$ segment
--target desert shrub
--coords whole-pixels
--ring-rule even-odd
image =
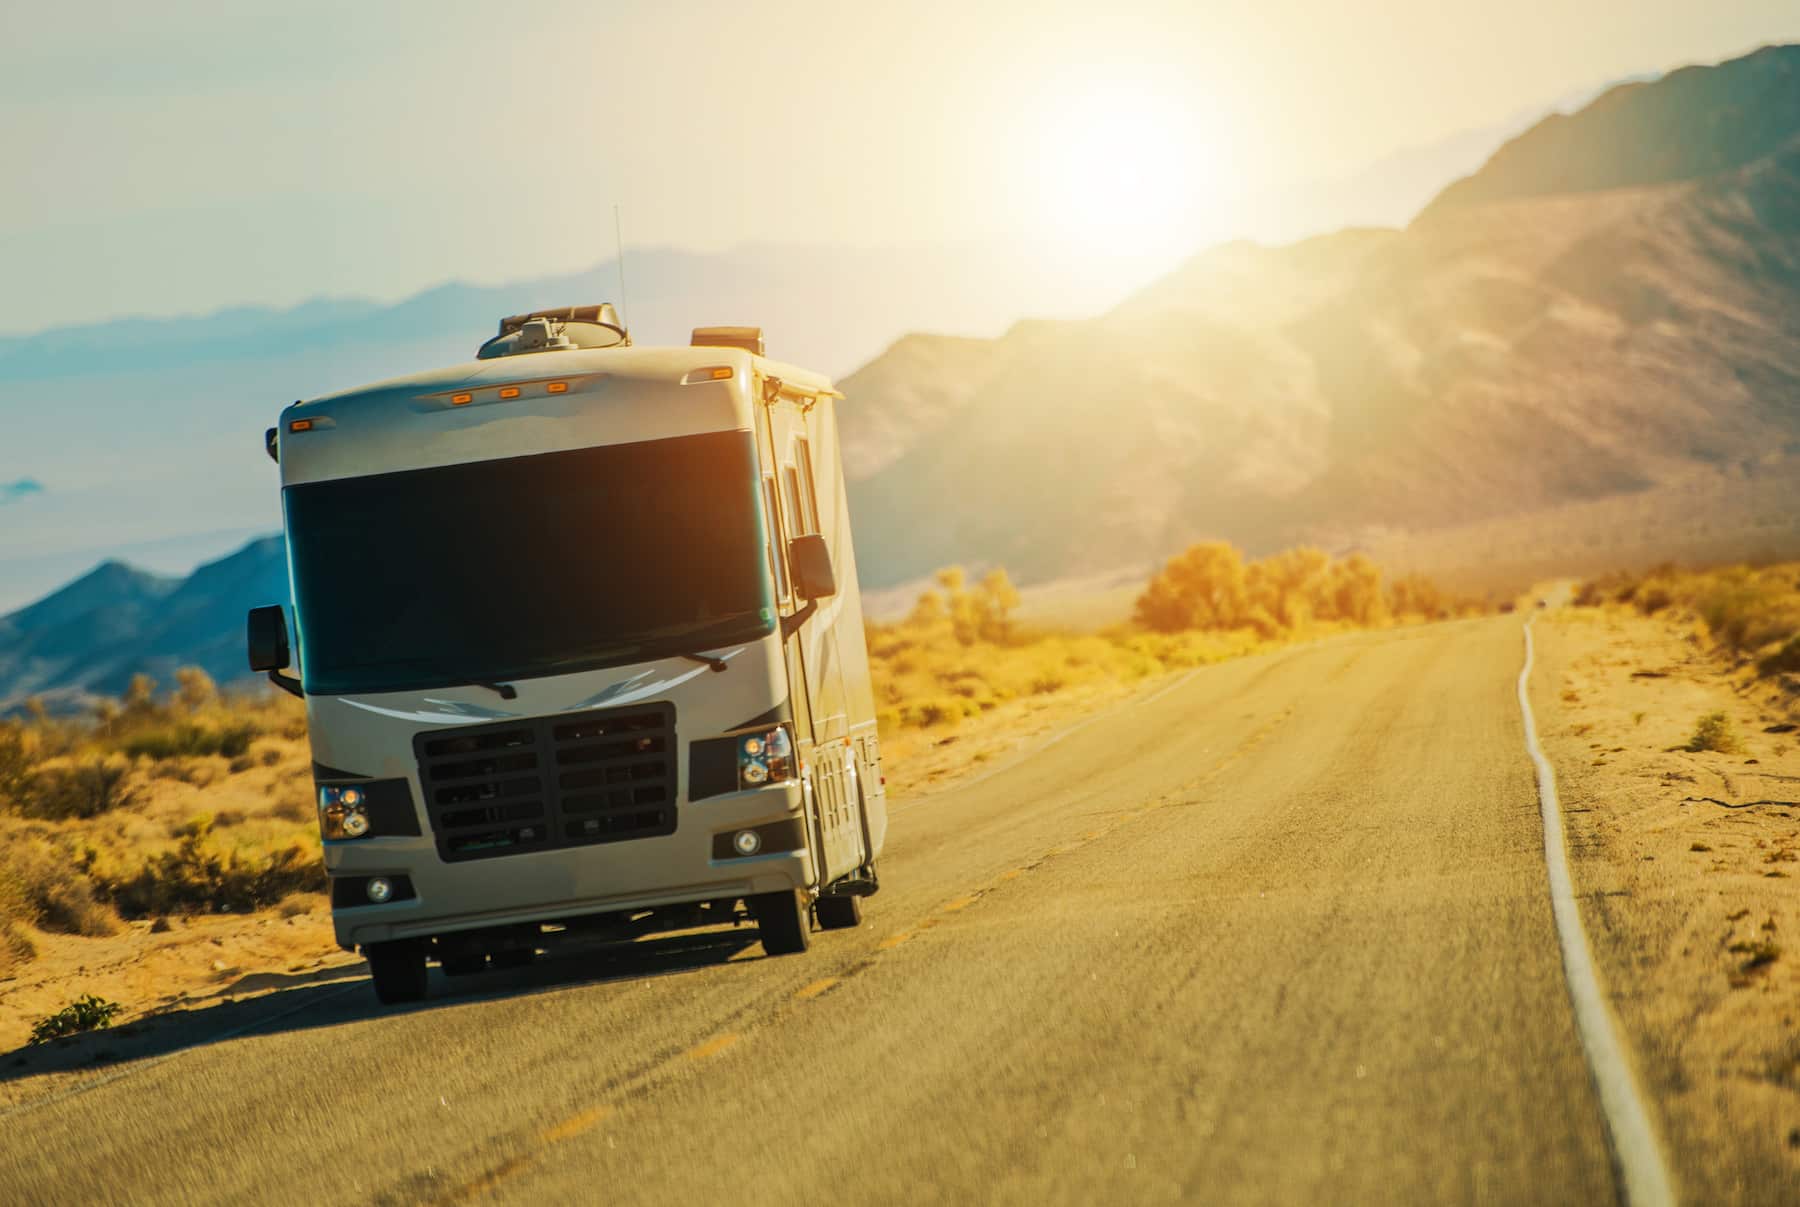
[[[1741,752],[1742,746],[1730,717],[1722,711],[1714,711],[1699,718],[1696,727],[1685,748],[1690,751],[1711,751],[1725,753]]]
[[[109,1026],[113,1017],[122,1009],[121,1005],[90,994],[83,996],[61,1010],[37,1021],[32,1028],[30,1043],[37,1044],[65,1036],[103,1029]]]
[[[103,889],[120,913],[128,918],[193,913],[246,913],[273,905],[292,892],[323,890],[326,881],[319,857],[296,846],[278,849],[260,858],[221,852],[209,843],[210,820],[194,822],[175,849],[149,856],[136,871],[103,881]]]
[[[95,817],[131,804],[138,795],[129,783],[130,765],[118,756],[100,757],[77,757],[63,764],[39,768],[33,774],[16,806],[18,812],[26,816],[50,820],[82,819]]]
[[[63,850],[16,840],[0,856],[0,913],[16,923],[27,923],[52,932],[90,936],[105,936],[116,931],[116,921],[110,909],[97,898],[84,861]]]
[[[32,754],[27,744],[24,727],[16,722],[0,721],[0,809],[19,807],[31,778]]]
[[[216,725],[182,720],[139,730],[119,740],[118,748],[128,756],[158,760],[215,755],[236,758],[244,756],[253,740],[262,734],[259,726],[247,721],[227,721]]]
[[[0,976],[10,975],[21,965],[36,957],[36,945],[15,919],[0,916]]]
[[[1336,561],[1317,549],[1295,548],[1246,564],[1240,551],[1228,542],[1199,542],[1170,560],[1149,582],[1135,604],[1134,623],[1158,633],[1247,629],[1267,641],[1320,621],[1366,627],[1383,623],[1396,613],[1435,619],[1480,609],[1477,603],[1452,596],[1421,575],[1410,575],[1384,590],[1382,569],[1361,552]]]
[[[1244,626],[1249,612],[1249,584],[1241,552],[1232,544],[1218,541],[1197,543],[1168,561],[1162,571],[1152,579],[1135,604],[1134,616],[1138,624],[1155,631],[1170,632],[1197,629],[1228,629]]]
[[[175,703],[190,714],[196,713],[217,703],[219,699],[219,693],[213,680],[203,669],[193,666],[185,666],[177,669],[175,675],[177,682]]]
[[[1800,673],[1800,632],[1791,637],[1773,653],[1761,660],[1758,665],[1759,672],[1764,675],[1771,675],[1781,673]]]

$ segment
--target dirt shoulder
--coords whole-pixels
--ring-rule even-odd
[[[1656,1111],[1681,1195],[1693,1202],[1776,1203],[1800,1200],[1800,730],[1790,701],[1724,662],[1693,630],[1620,608],[1564,608],[1540,616],[1532,697],[1544,745],[1557,773],[1581,910],[1613,1003]],[[1723,712],[1741,747],[1735,751],[1686,750],[1703,716]]]

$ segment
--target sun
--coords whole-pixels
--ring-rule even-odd
[[[1144,85],[1121,81],[1058,95],[1039,112],[1038,202],[1041,222],[1052,236],[1078,242],[1093,253],[1136,254],[1182,242],[1185,235],[1201,226],[1218,204],[1221,169],[1216,141],[1193,107]]]

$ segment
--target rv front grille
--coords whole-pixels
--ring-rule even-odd
[[[664,705],[511,721],[416,735],[414,743],[427,812],[441,857],[456,861],[672,834],[676,830],[677,768],[674,708]]]

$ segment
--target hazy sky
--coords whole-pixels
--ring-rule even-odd
[[[1296,183],[1340,178],[1394,151],[1486,125],[1615,78],[1728,56],[1765,42],[1800,39],[1800,2],[1768,0],[1261,0],[1257,3],[1045,2],[524,4],[514,3],[95,2],[59,5],[0,3],[0,276],[0,332],[123,313],[181,314],[239,302],[289,303],[318,293],[393,298],[447,279],[504,280],[584,266],[610,256],[615,201],[631,242],[711,249],[747,242],[885,244],[1004,238],[1057,239],[1095,254],[1174,254],[1232,232],[1260,202]]]

